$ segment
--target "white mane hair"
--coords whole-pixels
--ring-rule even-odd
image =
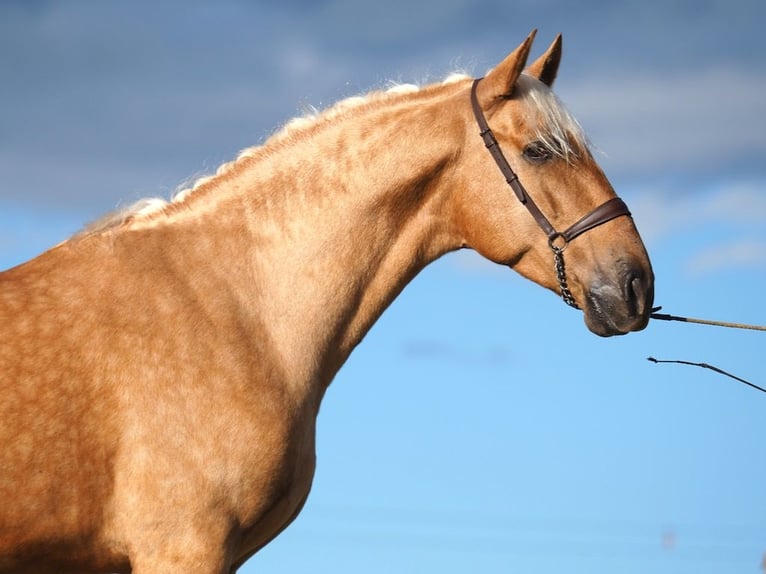
[[[540,142],[553,154],[571,163],[579,159],[582,153],[590,147],[588,140],[581,125],[550,88],[535,78],[522,73],[515,86],[513,95],[518,97],[527,102],[530,115],[527,119],[535,128],[535,137]]]
[[[529,103],[530,114],[529,121],[536,125],[536,137],[553,153],[569,162],[578,157],[578,150],[587,149],[588,144],[581,126],[549,88],[535,78],[522,74],[518,81],[514,95]],[[109,214],[85,227],[76,237],[111,230],[133,220],[158,214],[171,205],[181,203],[197,190],[217,177],[228,172],[241,160],[255,156],[262,150],[264,146],[252,146],[241,151],[235,159],[219,166],[214,174],[199,177],[190,185],[182,185],[169,200],[161,198],[145,198]],[[266,145],[275,141],[285,140],[303,132],[314,126],[321,120],[332,120],[341,116],[350,110],[387,97],[416,93],[421,90],[421,85],[393,83],[386,90],[373,92],[363,96],[353,96],[340,101],[323,112],[311,106],[304,115],[292,119],[266,141]],[[468,75],[461,73],[451,73],[442,82],[443,86],[471,79]]]

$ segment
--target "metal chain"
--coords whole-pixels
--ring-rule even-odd
[[[550,246],[554,254],[554,260],[556,273],[559,284],[561,296],[564,302],[568,305],[576,309],[580,309],[568,287],[566,276],[563,254],[564,249],[555,246],[551,244]]]

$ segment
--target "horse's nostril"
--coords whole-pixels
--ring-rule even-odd
[[[625,280],[624,289],[624,295],[629,315],[633,317],[641,316],[651,303],[648,299],[649,295],[649,290],[642,273],[633,270],[628,273]]]
[[[641,295],[643,291],[642,285],[640,279],[637,277],[631,281],[630,286],[629,298],[631,309],[634,315],[638,314],[638,308],[642,299]]]

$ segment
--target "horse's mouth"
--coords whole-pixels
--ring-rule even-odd
[[[605,337],[625,334],[642,330],[648,325],[653,301],[653,281],[637,273],[631,273],[622,282],[622,288],[610,283],[597,283],[592,285],[586,296],[584,311],[586,325],[590,331],[597,335]]]

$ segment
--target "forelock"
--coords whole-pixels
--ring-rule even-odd
[[[583,128],[550,88],[535,78],[522,73],[516,85],[514,95],[528,104],[529,112],[528,120],[534,125],[536,139],[543,143],[552,153],[569,161],[579,159],[589,146]]]

